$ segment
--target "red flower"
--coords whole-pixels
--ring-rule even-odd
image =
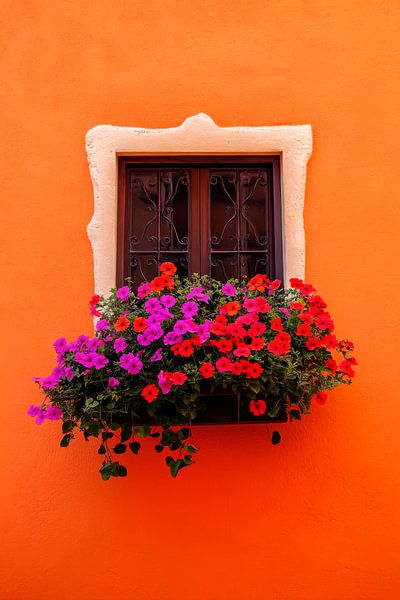
[[[129,321],[125,316],[121,315],[114,324],[114,327],[116,331],[120,332],[125,330],[130,326],[130,322]]]
[[[165,262],[160,265],[160,271],[164,276],[168,277],[172,277],[177,272],[177,268],[176,267],[173,263],[169,262]]]
[[[251,350],[249,346],[242,345],[238,345],[236,349],[233,352],[234,355],[238,357],[243,356],[250,356],[251,352]]]
[[[231,362],[228,358],[224,357],[220,357],[216,362],[216,367],[219,372],[227,372],[231,370]]]
[[[145,318],[143,317],[136,317],[133,322],[133,328],[135,332],[142,332],[146,329],[147,325],[147,322]]]
[[[262,296],[255,298],[256,305],[257,307],[257,311],[255,312],[267,313],[271,311],[272,310],[272,306],[271,305],[267,303],[266,298]]]
[[[248,289],[251,290],[256,290],[262,292],[264,292],[266,287],[270,282],[270,280],[266,277],[267,276],[262,274],[258,274],[249,280],[248,285]]]
[[[263,371],[263,369],[260,364],[256,363],[250,363],[246,369],[246,378],[251,379],[255,379],[259,378]]]
[[[297,328],[296,330],[296,334],[299,336],[301,336],[308,337],[312,335],[311,329],[309,325],[304,324],[300,324]]]
[[[338,368],[337,364],[335,360],[331,358],[329,358],[326,360],[325,367],[328,369],[334,374],[335,374]]]
[[[240,303],[236,301],[232,301],[227,303],[222,306],[220,310],[226,313],[230,316],[233,316],[237,314],[241,308],[241,307]]]
[[[326,403],[328,396],[326,393],[320,392],[315,394],[314,394],[311,399],[312,401],[316,401],[318,404],[322,405],[326,404]]]
[[[263,415],[266,411],[266,402],[263,400],[251,400],[249,405],[249,409],[252,414],[256,416]]]
[[[221,353],[225,353],[231,351],[233,347],[233,343],[232,340],[224,339],[221,340],[212,342],[214,346],[216,346]]]
[[[295,312],[299,312],[304,309],[304,304],[303,304],[299,302],[289,302],[288,305],[291,309],[297,311]]]
[[[299,315],[299,318],[304,324],[309,325],[313,324],[314,320],[314,318],[310,312],[308,311]]]
[[[145,400],[150,403],[151,402],[158,396],[159,392],[158,387],[154,384],[148,384],[148,385],[144,387],[141,393]]]
[[[315,309],[320,309],[320,310],[324,309],[328,306],[327,305],[323,299],[318,295],[311,296],[313,297],[308,298],[308,302],[310,306],[311,306]]]
[[[297,278],[291,278],[290,280],[290,284],[292,288],[296,289],[300,289],[303,285],[303,281],[301,279]]]
[[[351,342],[347,340],[344,340],[340,341],[338,346],[340,350],[345,351],[350,351],[354,350],[354,344]]]
[[[173,385],[183,385],[185,382],[187,378],[186,374],[185,374],[181,372],[176,372],[172,374],[172,381]]]
[[[237,323],[232,323],[227,326],[228,333],[232,336],[242,338],[246,335],[246,331],[243,326]]]
[[[247,333],[251,337],[257,337],[265,333],[266,329],[266,325],[260,322],[256,322],[252,324],[251,325]]]
[[[283,330],[283,326],[280,318],[278,317],[271,319],[271,330],[276,331],[281,331]]]
[[[98,304],[101,298],[100,297],[98,294],[93,294],[89,302],[90,305],[94,305]]]
[[[332,334],[328,334],[328,335],[323,336],[321,340],[321,345],[322,345],[329,349],[334,349],[337,347],[338,343],[336,336]]]
[[[235,363],[231,363],[231,372],[235,375],[241,375],[243,372],[243,365],[238,362],[233,362]]]
[[[305,344],[307,349],[311,351],[312,351],[319,347],[320,345],[320,340],[317,338],[313,336],[312,336],[307,339]]]
[[[215,370],[214,367],[211,362],[205,362],[200,366],[199,370],[203,377],[206,378],[211,378],[214,374]]]
[[[305,296],[309,296],[311,293],[315,291],[315,289],[312,285],[308,284],[303,284],[300,288],[300,293]]]
[[[89,304],[89,313],[91,316],[95,316],[97,317],[101,316],[101,313],[96,309],[96,305],[94,304]]]
[[[321,314],[316,317],[316,319],[315,323],[317,328],[321,330],[325,330],[327,329],[332,332],[334,325],[334,324],[332,320],[329,315],[330,314]]]
[[[265,345],[265,342],[263,338],[253,338],[252,343],[251,341],[250,348],[253,350],[258,351],[262,349]]]
[[[181,356],[188,357],[192,355],[194,350],[193,345],[189,340],[185,340],[180,344],[179,353]]]
[[[151,291],[156,293],[160,292],[165,288],[165,284],[164,277],[155,277],[150,283],[151,287]]]
[[[343,360],[339,365],[339,369],[344,373],[351,378],[355,376],[355,372],[352,367],[352,362],[349,361],[351,360]]]
[[[210,326],[210,332],[218,336],[226,335],[227,333],[227,326],[221,323],[215,322]]]
[[[268,351],[276,355],[281,355],[290,353],[291,343],[291,339],[289,334],[285,332],[279,332],[276,336],[267,346]]]
[[[281,281],[277,279],[273,280],[268,286],[269,290],[271,291],[275,291],[280,287],[281,283]]]

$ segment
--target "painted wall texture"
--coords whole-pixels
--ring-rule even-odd
[[[399,522],[398,338],[399,334],[398,270],[399,184],[399,46],[400,5],[398,1],[346,0],[250,0],[135,1],[7,0],[1,6],[2,58],[0,169],[2,199],[1,266],[2,423],[1,600],[76,600],[96,598],[222,600],[390,600],[400,597],[398,532]],[[203,110],[220,125],[271,125],[312,123],[315,147],[308,168],[305,212],[307,277],[327,299],[339,334],[355,340],[360,364],[354,386],[332,393],[328,403],[298,424],[280,427],[284,443],[272,448],[263,426],[201,428],[195,433],[200,452],[197,465],[173,480],[152,450],[128,459],[129,478],[103,483],[99,476],[95,443],[74,442],[68,450],[59,448],[59,427],[48,422],[39,430],[25,413],[28,404],[41,398],[30,377],[47,374],[53,364],[52,341],[61,335],[72,337],[92,329],[86,306],[93,287],[92,255],[85,229],[93,210],[93,196],[84,147],[85,132],[98,123],[168,128]]]

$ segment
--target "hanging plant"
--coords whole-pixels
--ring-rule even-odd
[[[244,395],[254,416],[269,415],[272,419],[283,409],[291,421],[309,412],[312,403],[325,404],[328,390],[342,383],[349,384],[354,374],[353,343],[337,340],[326,304],[312,286],[298,279],[290,279],[291,289],[283,289],[279,280],[271,281],[264,275],[256,275],[248,281],[231,280],[224,284],[207,276],[194,275],[190,278],[178,279],[173,263],[163,263],[160,276],[138,287],[136,294],[129,285],[112,290],[107,299],[94,294],[90,301],[90,313],[97,318],[95,337],[81,335],[71,343],[60,337],[54,344],[58,363],[49,377],[35,378],[47,398],[40,406],[31,405],[28,412],[40,425],[45,420],[63,420],[61,446],[66,447],[80,430],[85,438],[95,437],[99,439],[98,453],[104,457],[100,472],[104,481],[113,476],[126,476],[127,470],[116,458],[128,451],[137,454],[141,447],[140,438],[153,437],[157,453],[167,452],[165,460],[173,477],[183,468],[192,464],[197,449],[191,440],[191,423],[199,413],[199,392],[204,381]],[[278,432],[273,432],[272,443],[279,443]]]

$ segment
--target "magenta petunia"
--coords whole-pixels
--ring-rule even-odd
[[[105,365],[110,361],[103,355],[105,354],[97,354],[97,352],[94,358],[94,367],[98,370],[99,370],[105,367]]]
[[[160,348],[150,357],[150,361],[153,362],[159,361],[162,360],[162,349]]]
[[[143,366],[141,360],[132,353],[123,354],[120,359],[120,366],[130,374],[134,375],[140,372]]]
[[[50,405],[49,407],[48,405],[44,415],[45,418],[51,420],[59,420],[62,416],[62,410],[57,407]]]
[[[96,331],[101,331],[110,329],[110,327],[108,321],[104,319],[100,319],[96,324]]]
[[[181,309],[182,313],[186,318],[190,318],[197,315],[199,309],[198,305],[194,302],[192,301],[188,301],[183,304]]]
[[[56,340],[55,341],[53,345],[54,345],[54,348],[57,354],[63,354],[66,350],[67,346],[67,342],[65,338],[63,337]]]
[[[145,310],[150,314],[156,311],[162,310],[162,306],[158,298],[152,298],[148,299],[145,303]]]
[[[123,286],[117,290],[116,294],[118,298],[125,302],[126,301],[128,300],[130,293],[130,288],[127,286]]]
[[[232,297],[235,296],[236,292],[236,288],[231,284],[229,283],[227,283],[223,285],[221,289],[224,295]]]
[[[120,384],[119,380],[118,379],[114,377],[110,377],[108,380],[108,387],[112,389],[113,389],[117,388]]]
[[[160,301],[161,303],[164,307],[169,308],[173,307],[176,303],[176,299],[171,295],[164,295],[160,297]]]
[[[138,298],[142,299],[151,293],[151,284],[149,283],[144,283],[138,287],[138,293],[137,291]]]
[[[128,344],[127,343],[126,339],[124,337],[120,337],[116,339],[115,340],[113,346],[115,351],[119,353],[119,352],[123,352],[126,348]]]

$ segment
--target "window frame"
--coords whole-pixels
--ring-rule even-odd
[[[128,249],[128,238],[129,208],[127,200],[127,175],[130,167],[155,168],[159,169],[171,167],[194,169],[237,168],[248,165],[249,168],[265,166],[272,169],[272,196],[273,222],[269,233],[273,240],[269,249],[273,253],[274,277],[283,281],[285,271],[283,241],[284,237],[283,224],[283,204],[281,190],[281,154],[257,155],[201,154],[159,155],[148,154],[144,155],[117,155],[117,228],[116,251],[116,286],[122,285],[129,272],[130,257]],[[189,208],[189,237],[191,245],[196,236],[199,250],[198,260],[193,262],[200,268],[195,270],[203,273],[209,271],[209,263],[210,254],[208,237],[210,214],[208,201],[204,206],[199,203],[200,197],[206,198],[209,192],[204,189],[193,196],[196,203]],[[197,212],[200,225],[198,232],[193,227],[194,218],[192,212]],[[206,184],[206,178],[202,177],[196,184]]]

